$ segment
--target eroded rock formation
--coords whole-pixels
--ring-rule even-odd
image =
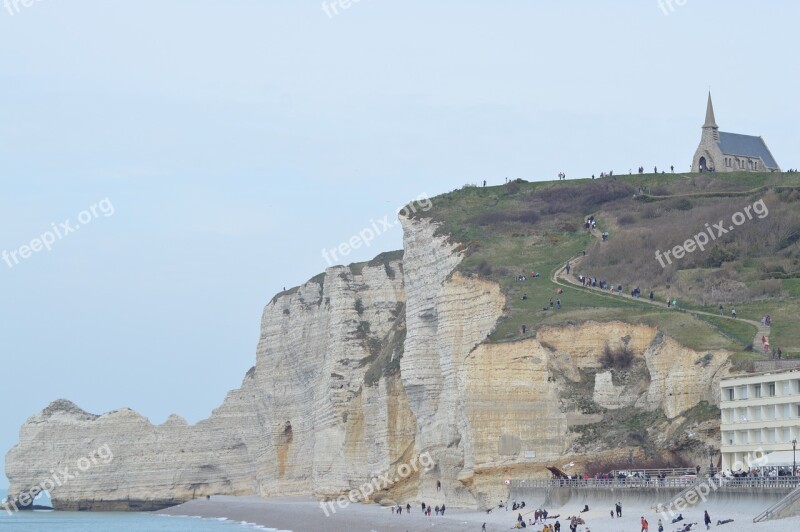
[[[176,415],[157,427],[130,409],[95,416],[62,399],[30,418],[21,429],[19,443],[5,457],[12,495],[40,485],[66,466],[75,471],[77,462],[105,444],[113,453],[113,460],[98,463],[57,485],[47,485],[57,509],[153,509],[209,494],[314,494],[321,498],[335,497],[383,475],[396,480],[370,497],[376,501],[410,500],[474,506],[505,497],[504,477],[543,474],[545,465],[588,458],[576,452],[577,428],[601,420],[599,412],[627,408],[661,412],[677,431],[683,413],[702,401],[717,404],[718,379],[728,366],[726,352],[700,353],[683,347],[654,328],[613,322],[540,329],[535,338],[501,344],[485,342],[503,312],[505,297],[496,283],[455,271],[462,258],[456,244],[437,234],[431,221],[404,219],[404,257],[380,256],[366,265],[333,268],[297,288],[278,295],[264,309],[255,366],[210,418],[191,426]],[[601,355],[607,345],[624,346],[632,352],[631,370],[604,369]],[[428,452],[436,466],[398,478],[397,468]],[[593,456],[617,453],[617,449],[597,449]]]

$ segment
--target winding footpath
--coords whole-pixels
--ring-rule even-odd
[[[664,308],[664,304],[644,298],[635,298],[628,294],[618,295],[611,291],[593,287],[584,287],[575,276],[566,273],[566,265],[569,264],[571,269],[580,264],[584,257],[582,254],[569,259],[560,267],[555,269],[551,275],[551,281],[560,286],[576,290],[590,290],[603,297],[621,300],[628,300],[647,305]],[[707,316],[716,318],[748,323],[756,327],[757,331],[753,341],[753,349],[764,355],[763,350],[756,347],[762,345],[761,338],[770,336],[770,327],[757,321],[741,318],[735,318],[710,312],[679,308],[674,308],[675,311],[685,312],[697,316]],[[600,239],[602,234],[597,230],[590,231],[594,237]]]

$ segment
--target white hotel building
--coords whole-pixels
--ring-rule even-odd
[[[792,441],[800,438],[800,370],[784,370],[721,379],[721,444],[722,470],[747,469],[751,462],[771,453],[777,453],[763,461],[759,460],[753,466],[792,466],[794,455]]]

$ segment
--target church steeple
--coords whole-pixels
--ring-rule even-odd
[[[705,122],[702,128],[707,128],[718,129],[718,126],[715,121],[714,111],[710,91],[709,91],[707,104],[707,108]]]

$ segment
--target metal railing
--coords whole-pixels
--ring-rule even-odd
[[[698,470],[694,467],[678,468],[644,469],[636,468],[631,467],[632,468],[611,471],[610,476],[616,478],[621,475],[627,476],[645,476],[656,477],[660,475],[664,475],[668,477],[678,477],[686,475],[696,475]],[[705,472],[707,472],[709,468],[705,467]]]
[[[661,479],[655,478],[628,477],[624,479],[535,479],[513,480],[509,483],[511,488],[521,488],[544,489],[556,487],[566,487],[596,489],[627,488],[661,488],[682,489],[689,488],[703,482],[712,480],[725,489],[765,488],[786,489],[792,489],[800,486],[800,477],[791,477],[785,476],[771,478],[747,477],[719,479],[719,478],[710,479],[706,477],[669,477]]]
[[[783,510],[800,499],[800,488],[797,488],[781,500],[757,516],[753,520],[754,523],[765,521],[779,515],[782,510]]]

